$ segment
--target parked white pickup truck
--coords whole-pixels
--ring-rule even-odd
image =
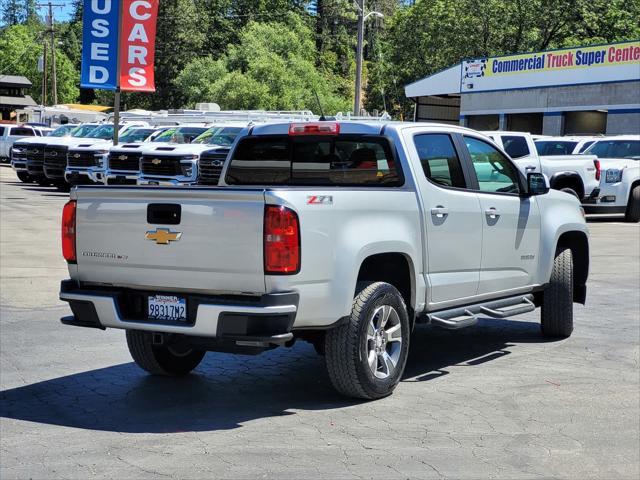
[[[200,183],[209,184],[217,184],[227,154],[235,139],[243,129],[247,127],[247,122],[242,123],[228,123],[211,127],[187,144],[154,145],[150,144],[142,152],[140,164],[141,171],[137,184],[142,185],[187,186]],[[205,157],[203,169],[200,168],[201,155]],[[200,173],[203,173],[201,182],[199,182]]]
[[[600,177],[600,165],[596,156],[580,155],[563,155],[539,156],[533,139],[529,133],[504,131],[494,131],[490,132],[482,132],[489,136],[508,153],[521,171],[525,174],[529,172],[541,172],[549,178],[551,188],[574,195],[580,200],[585,202],[598,197],[598,188]]]
[[[14,143],[11,152],[11,165],[19,179],[23,182],[29,182],[36,180],[29,175],[27,168],[27,158],[29,155],[30,147],[39,143],[43,145],[45,140],[37,137],[25,137]],[[57,128],[48,134],[46,142],[54,138],[70,136],[72,131],[74,131],[78,125],[74,124],[66,124]],[[33,147],[31,151],[35,150]]]
[[[587,213],[599,213],[603,214],[620,213],[625,214],[625,220],[629,222],[640,222],[640,135],[628,135],[603,138],[597,141],[586,153],[597,155],[601,163],[602,172],[599,197],[583,207]]]
[[[38,136],[34,128],[30,126],[26,125],[0,124],[0,162],[11,162],[11,150],[15,141],[25,137],[31,137]]]
[[[306,122],[258,125],[244,131],[235,142],[223,169],[220,187],[80,187],[73,190],[62,217],[62,247],[71,278],[61,283],[60,298],[70,304],[73,315],[61,319],[64,324],[87,327],[125,329],[129,350],[138,365],[152,374],[182,375],[197,367],[207,350],[253,354],[301,339],[311,342],[324,356],[330,379],[338,392],[369,400],[390,394],[402,377],[414,323],[427,322],[450,330],[474,325],[480,316],[504,318],[541,308],[542,335],[567,338],[573,331],[573,302],[585,303],[589,260],[588,230],[577,199],[550,189],[544,175],[530,172],[526,178],[499,146],[480,133],[460,127],[434,124],[363,122]]]
[[[70,145],[67,151],[65,167],[63,173],[66,182],[72,185],[87,184],[106,184],[108,156],[113,145],[113,124],[104,124],[83,141]],[[154,129],[148,126],[147,122],[128,122],[119,125],[119,137],[122,142],[127,143],[143,140],[153,133]]]

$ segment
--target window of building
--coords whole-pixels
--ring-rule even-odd
[[[511,162],[495,148],[486,142],[472,137],[465,136],[464,139],[471,157],[478,182],[480,191],[494,193],[507,193],[518,194],[520,190],[517,171]]]
[[[425,176],[432,182],[443,186],[465,188],[466,184],[460,160],[457,154],[452,140],[450,136],[446,134],[423,134],[414,136],[414,141]]]

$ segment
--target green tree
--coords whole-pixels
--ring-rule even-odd
[[[29,92],[36,102],[41,103],[42,75],[37,68],[39,57],[43,54],[44,44],[43,37],[44,31],[41,24],[27,24],[10,26],[0,31],[0,74],[17,75],[24,76],[32,82],[33,86]],[[70,103],[77,101],[78,93],[79,73],[63,51],[56,50],[56,63],[58,103]],[[52,73],[51,64],[49,64],[48,77],[51,78]],[[48,100],[51,101],[51,94],[49,90]],[[51,83],[49,79],[49,88],[51,88]]]
[[[218,61],[212,58],[200,59],[191,62],[177,78],[175,84],[186,96],[187,104],[204,101],[214,101],[226,109],[254,109],[289,110],[310,109],[318,112],[316,92],[326,112],[347,111],[351,100],[336,93],[334,78],[322,73],[316,68],[314,42],[312,30],[295,14],[290,14],[286,19],[286,23],[280,22],[261,23],[251,22],[241,32],[238,45],[229,45],[227,54]]]

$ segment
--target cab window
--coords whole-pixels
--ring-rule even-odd
[[[433,183],[443,186],[450,187],[465,188],[466,184],[460,160],[457,154],[452,140],[450,136],[446,134],[422,134],[414,136],[414,141],[425,176]]]
[[[502,136],[502,141],[504,148],[505,152],[512,158],[520,158],[529,155],[530,153],[525,137],[521,136]]]
[[[503,154],[490,144],[486,142],[476,138],[465,136],[464,139],[471,158],[481,192],[518,194],[520,190],[518,178],[518,174],[513,164]]]

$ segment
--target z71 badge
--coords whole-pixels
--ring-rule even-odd
[[[329,195],[314,195],[310,196],[307,196],[307,204],[312,205],[332,205],[333,203],[333,197]]]

